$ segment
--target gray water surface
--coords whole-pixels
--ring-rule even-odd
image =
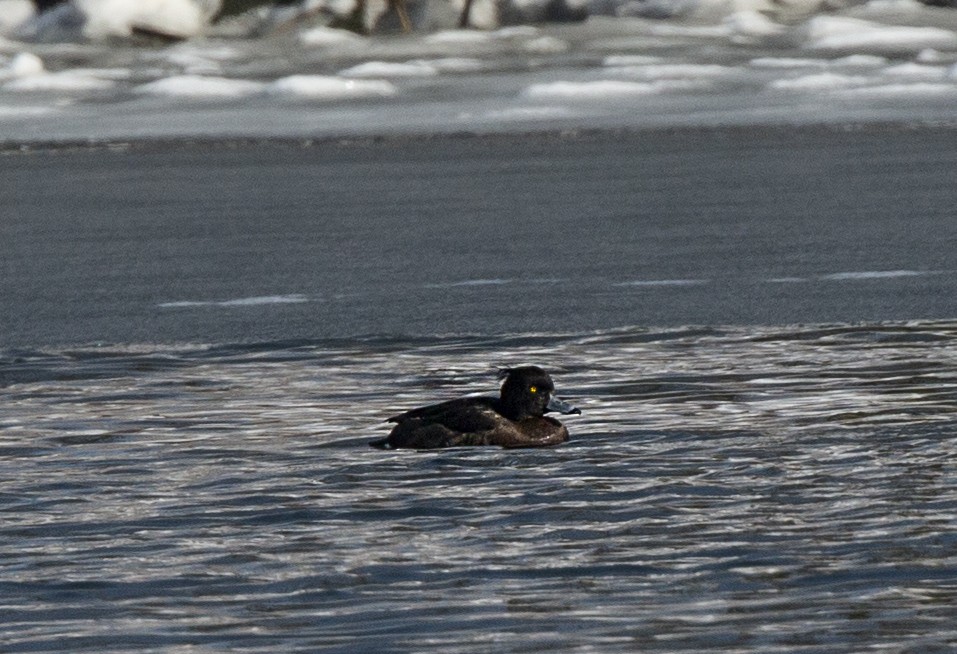
[[[956,645],[957,567],[955,445],[957,418],[957,326],[952,321],[843,327],[623,330],[584,334],[323,341],[254,346],[49,348],[2,360],[0,433],[0,604],[5,652],[231,652],[392,651],[497,652],[559,651],[884,652],[950,651]],[[475,391],[495,391],[494,366],[532,360],[552,370],[559,391],[584,411],[566,419],[573,440],[557,449],[514,451],[486,448],[384,453],[365,444],[387,430],[381,419],[398,410]]]
[[[783,324],[954,318],[957,314],[957,222],[954,218],[957,133],[950,129],[852,128],[642,131],[367,141],[133,144],[120,151],[70,148],[0,158],[0,347],[88,343],[227,343],[365,336],[579,331],[637,325]]]
[[[304,142],[133,143],[117,150],[62,147],[0,156],[0,646],[6,652],[702,652],[942,652],[957,649],[957,487],[954,462],[957,419],[957,284],[953,130],[820,128],[581,133],[529,136]],[[534,362],[552,371],[559,393],[584,411],[565,419],[573,438],[559,448],[519,451],[479,448],[417,453],[373,451],[366,443],[387,433],[386,417],[418,405],[496,388],[496,367]]]

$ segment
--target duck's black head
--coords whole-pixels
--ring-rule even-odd
[[[549,375],[538,366],[523,366],[499,370],[499,378],[505,380],[501,389],[501,401],[504,415],[513,420],[519,420],[526,417],[540,417],[551,410],[567,414],[581,414],[580,410],[552,395],[554,391],[554,385]]]

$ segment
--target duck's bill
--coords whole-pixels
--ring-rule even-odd
[[[571,404],[553,396],[551,397],[547,406],[547,410],[564,414],[581,414],[580,410]]]

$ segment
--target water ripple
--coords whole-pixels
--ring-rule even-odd
[[[8,352],[0,356],[0,601],[4,615],[0,636],[7,652],[358,651],[528,652],[532,651],[947,652],[957,645],[957,534],[957,322],[765,328],[626,329],[602,333],[396,338],[225,346],[120,346]],[[558,449],[519,451],[478,448],[419,453],[372,451],[365,442],[386,432],[384,417],[417,404],[495,388],[495,368],[530,361],[552,369],[560,393],[584,411],[567,419],[573,440]]]

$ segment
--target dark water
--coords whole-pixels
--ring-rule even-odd
[[[950,320],[840,326],[642,329],[487,337],[382,338],[283,342],[262,345],[63,347],[9,351],[0,362],[0,639],[6,652],[273,652],[350,651],[527,652],[531,651],[942,652],[957,648],[957,440],[957,325]],[[533,361],[553,370],[559,392],[584,412],[566,419],[573,439],[560,448],[522,451],[476,448],[421,453],[376,451],[364,443],[386,432],[381,420],[391,412],[435,399],[494,389],[494,366]]]
[[[135,144],[115,149],[80,149],[0,156],[0,347],[88,343],[235,343],[375,335],[544,332],[575,332],[641,325],[785,324],[954,318],[957,314],[956,219],[957,132],[952,129],[836,128],[693,130],[336,142]]]

